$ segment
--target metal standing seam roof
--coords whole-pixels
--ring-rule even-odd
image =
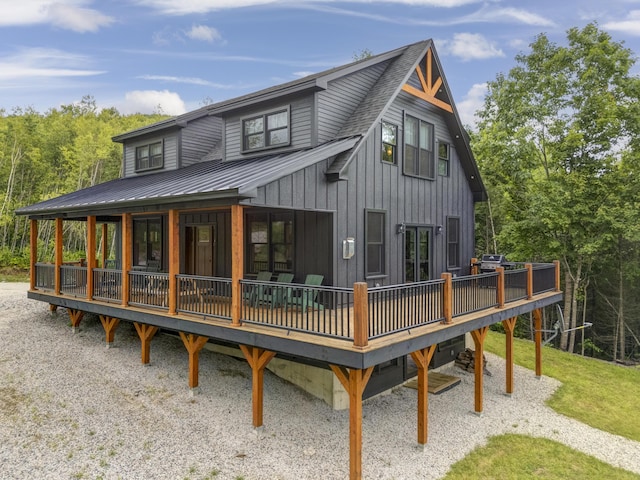
[[[293,152],[225,162],[219,159],[199,163],[179,169],[117,179],[67,194],[15,210],[16,214],[23,215],[89,214],[101,210],[125,209],[140,205],[188,202],[194,200],[229,198],[249,198],[256,195],[256,189],[282,177],[353,148],[362,137],[352,136],[328,142],[317,147]]]

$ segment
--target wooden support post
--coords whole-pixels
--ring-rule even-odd
[[[500,308],[500,309],[504,308],[505,304],[505,282],[504,267],[496,267],[496,271],[498,274],[497,281],[496,296],[496,300],[497,304],[496,308]]]
[[[554,260],[555,270],[555,291],[558,292],[561,290],[561,278],[560,265],[560,261],[558,260]]]
[[[239,346],[252,370],[252,395],[253,425],[255,429],[263,426],[264,381],[264,371],[267,365],[276,354],[275,352],[241,344]]]
[[[424,446],[427,442],[428,436],[428,367],[437,346],[436,344],[428,347],[411,353],[411,356],[418,368],[418,416],[417,429],[418,443]]]
[[[104,222],[101,226],[101,233],[102,237],[101,248],[101,268],[106,268],[106,263],[108,256],[108,224]]]
[[[35,219],[31,219],[30,222],[30,290],[36,290],[36,278],[37,274],[36,269],[36,265],[38,257],[38,221]]]
[[[369,317],[368,312],[368,287],[367,283],[361,282],[354,283],[354,289],[353,293],[354,297],[354,347],[359,348],[365,348],[368,344],[368,321]]]
[[[452,281],[452,277],[451,273],[445,272],[441,274],[441,278],[444,280],[443,289],[443,306],[444,324],[451,324],[453,321],[453,298]]]
[[[533,296],[533,268],[532,264],[528,263],[524,265],[527,270],[527,300],[531,300]]]
[[[475,411],[477,414],[481,414],[483,409],[483,384],[484,362],[483,358],[484,354],[484,343],[489,327],[486,326],[470,332],[475,344],[475,362],[474,366],[475,382]]]
[[[540,309],[533,310],[535,338],[535,371],[536,377],[540,378],[542,375],[542,318]]]
[[[118,325],[119,325],[120,319],[113,317],[101,314],[99,317],[103,327],[105,331],[106,339],[106,347],[109,348],[113,344],[115,331]]]
[[[63,261],[63,218],[55,218],[55,258],[54,262],[55,268],[54,272],[55,284],[55,294],[60,296],[61,290],[61,268]]]
[[[176,276],[179,272],[180,241],[179,230],[179,213],[176,209],[169,210],[168,221],[169,264],[168,267],[169,278],[168,305],[168,313],[174,316],[177,312],[177,280]],[[197,379],[196,384],[197,387]]]
[[[130,285],[129,273],[132,263],[133,238],[132,237],[133,223],[131,214],[126,213],[122,215],[122,281],[122,290],[121,294],[123,306],[127,306],[129,302],[129,283]]]
[[[198,381],[199,373],[199,353],[208,340],[208,337],[200,336],[193,334],[187,334],[183,332],[178,332],[188,352],[189,358],[189,387],[193,389],[197,388],[199,383]]]
[[[159,327],[152,326],[147,324],[142,324],[134,321],[134,325],[137,332],[141,341],[141,362],[144,364],[148,364],[150,360],[150,343],[152,339],[157,332]]]
[[[72,329],[72,330],[75,334],[76,329],[79,325],[81,321],[83,318],[84,312],[80,310],[72,309],[67,309],[70,318]]]
[[[334,365],[330,365],[330,367],[349,395],[350,423],[350,480],[360,480],[362,477],[362,395],[373,371],[373,367],[369,367],[365,369],[353,369],[349,370],[343,367]]]
[[[49,304],[49,306],[50,312],[54,313],[57,312],[58,305],[53,304]]]
[[[514,333],[517,317],[514,316],[501,322],[505,330],[506,350],[506,393],[510,395],[513,393],[514,371],[513,367],[514,363],[513,354]]]
[[[231,244],[232,266],[232,297],[231,326],[237,327],[241,326],[241,317],[242,297],[240,280],[244,277],[244,222],[243,207],[239,205],[231,205]]]
[[[474,257],[474,258],[471,259],[471,264],[470,271],[471,275],[477,275],[478,273],[478,269],[477,262],[478,264],[478,259]]]
[[[86,286],[87,290],[86,294],[89,301],[93,298],[93,269],[96,268],[96,216],[87,216],[87,249],[86,253],[87,263],[87,281]]]

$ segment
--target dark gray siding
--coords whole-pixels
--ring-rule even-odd
[[[168,135],[156,137],[148,137],[143,140],[129,141],[124,144],[124,176],[127,177],[160,171],[158,170],[153,170],[137,173],[135,171],[135,150],[137,146],[153,143],[162,140],[163,142],[164,165],[163,170],[173,170],[177,168],[178,164],[178,137],[179,133],[175,132]]]
[[[267,106],[254,111],[249,112],[245,111],[241,114],[236,114],[225,119],[225,160],[236,160],[249,156],[241,153],[242,147],[242,142],[241,119],[254,114],[259,115],[260,113],[283,107],[290,106],[291,145],[285,149],[294,149],[307,148],[312,146],[312,138],[314,111],[314,100],[312,94],[289,102],[285,101]],[[263,155],[280,150],[265,150],[257,153]]]
[[[231,240],[231,217],[229,211],[219,211],[215,212],[202,212],[180,215],[180,238],[186,239],[185,227],[188,225],[215,225],[215,236],[214,240],[215,246],[215,275],[219,277],[231,277]],[[183,249],[180,256],[181,260],[180,271],[184,272],[185,253]],[[184,250],[184,243],[182,247]]]
[[[318,144],[334,138],[344,124],[383,73],[389,62],[383,62],[369,68],[329,82],[327,90],[318,93]]]
[[[222,139],[222,120],[217,117],[210,116],[203,117],[191,122],[182,130],[181,139],[181,154],[180,159],[181,163],[181,167],[187,166],[200,161],[204,156],[210,152],[214,145]]]

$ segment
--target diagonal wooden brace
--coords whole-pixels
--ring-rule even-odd
[[[199,353],[208,340],[208,337],[195,335],[190,333],[178,332],[189,355],[189,386],[191,389],[198,387],[199,367]]]
[[[144,364],[148,364],[150,360],[150,343],[152,339],[157,332],[159,328],[151,325],[134,322],[134,326],[138,334],[141,341],[141,362]]]
[[[428,432],[428,367],[435,351],[437,345],[434,344],[428,347],[411,353],[411,356],[418,368],[418,434],[418,443],[422,445],[427,444]]]
[[[112,343],[113,345],[114,339],[115,331],[120,322],[120,319],[106,315],[101,314],[99,317],[105,332],[107,349]]]
[[[276,354],[275,352],[241,344],[239,346],[252,370],[252,394],[253,416],[253,426],[256,428],[262,427],[263,423],[264,375],[264,371],[267,365]]]

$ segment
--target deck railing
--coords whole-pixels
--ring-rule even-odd
[[[129,271],[129,303],[132,305],[156,307],[166,309],[168,308],[168,274],[164,273],[137,271]]]
[[[533,270],[533,295],[545,292],[556,290],[556,276],[557,274],[555,265],[551,264],[533,264],[532,268]]]
[[[522,268],[523,269],[507,270],[504,271],[505,281],[505,302],[507,303],[527,298],[527,283],[528,269]]]
[[[180,312],[224,319],[231,319],[231,279],[188,275],[177,275],[177,311]]]
[[[63,265],[60,267],[61,281],[60,292],[66,295],[78,297],[87,297],[87,268],[73,265]]]
[[[353,338],[353,289],[327,286],[308,286],[310,285],[272,282],[261,282],[250,280],[241,280],[242,309],[241,318],[243,322],[266,325],[293,330],[314,333],[319,335],[349,339]]]
[[[113,269],[95,268],[93,271],[93,298],[103,301],[109,302],[120,303],[122,299],[122,271]]]
[[[36,278],[35,283],[35,287],[39,289],[46,290],[55,290],[55,265],[47,263],[36,263],[35,266]]]
[[[467,276],[457,277],[452,279],[452,290],[453,294],[452,305],[452,316],[455,317],[493,307],[498,305],[497,291],[498,281],[498,273],[485,273],[472,276]]]

